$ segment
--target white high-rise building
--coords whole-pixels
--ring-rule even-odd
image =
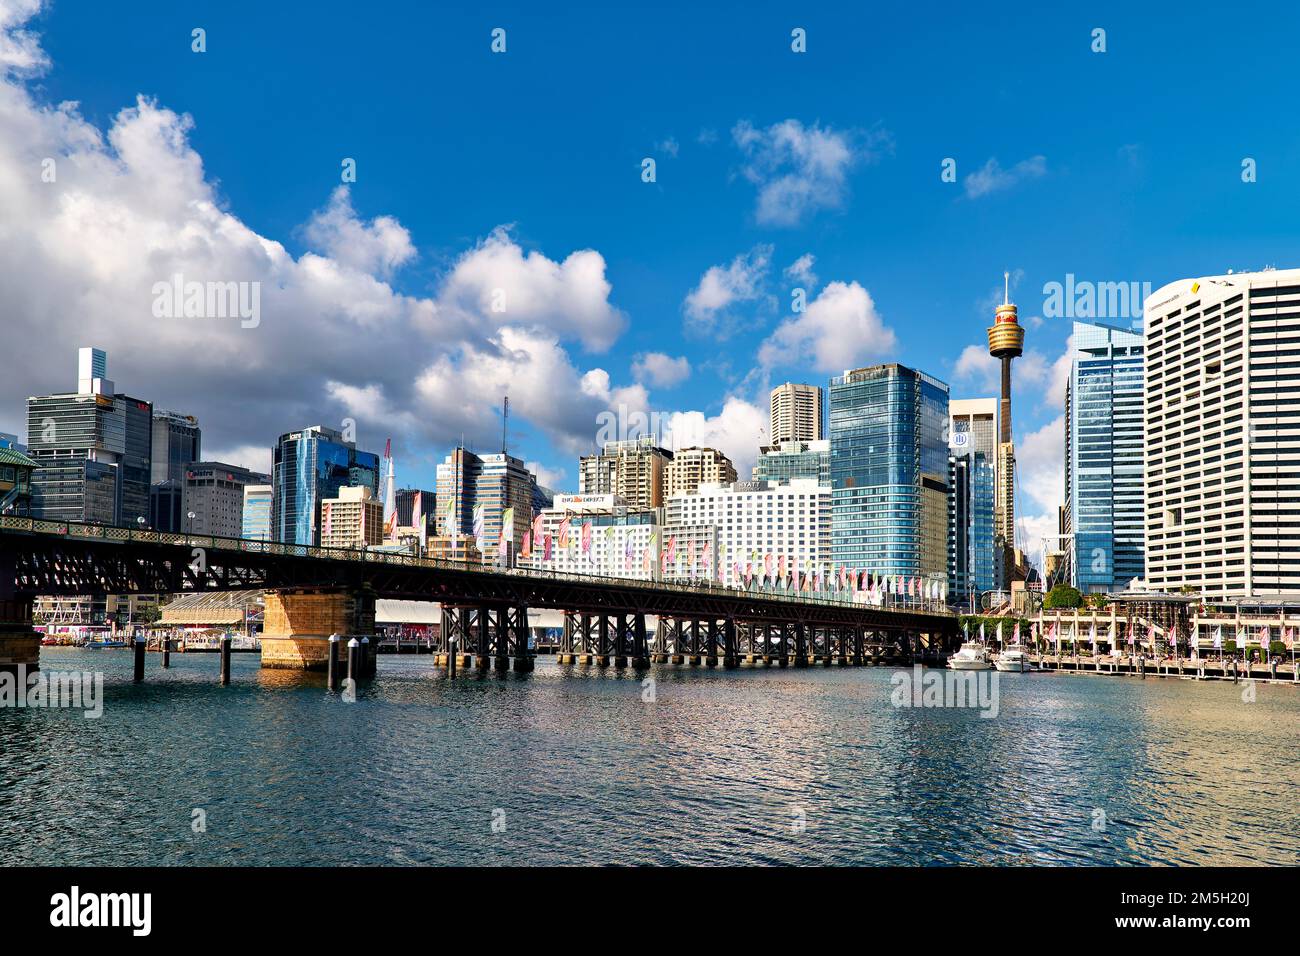
[[[580,495],[555,495],[553,506],[540,512],[533,525],[536,536],[530,536],[528,555],[519,557],[520,566],[535,570],[656,581],[659,576],[660,527],[658,510],[640,511],[629,510],[624,499],[614,494]]]
[[[1176,281],[1149,295],[1146,306],[1145,465],[1146,577],[1151,589],[1172,591],[1189,585],[1211,599],[1275,596],[1300,592],[1300,391],[1300,269],[1234,274]]]
[[[770,396],[770,428],[767,445],[772,448],[788,441],[813,442],[824,440],[823,389],[819,386],[795,383],[785,383],[772,389]]]
[[[770,561],[771,573],[830,571],[831,551],[831,488],[807,477],[779,485],[763,481],[701,484],[695,494],[670,497],[666,502],[663,548],[673,553],[664,572],[668,579],[710,579],[731,586],[742,586],[735,572],[739,564],[742,578],[746,567],[752,565],[760,577]]]

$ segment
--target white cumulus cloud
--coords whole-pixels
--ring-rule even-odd
[[[785,227],[797,226],[820,210],[841,208],[847,195],[847,173],[856,163],[876,159],[878,148],[889,145],[889,135],[881,131],[864,134],[853,131],[839,131],[814,123],[807,127],[797,119],[787,119],[765,128],[758,128],[743,119],[733,127],[732,138],[747,160],[740,172],[758,191],[756,221],[762,225]]]
[[[1040,178],[1046,175],[1046,158],[1041,155],[1036,155],[1017,163],[1010,169],[1003,169],[995,157],[991,157],[983,167],[966,177],[963,184],[966,196],[972,199],[1008,189],[1023,181]]]
[[[648,383],[657,387],[671,388],[686,380],[690,376],[691,366],[685,355],[675,358],[660,352],[651,352],[638,355],[633,364],[633,376],[639,382]]]
[[[820,372],[830,373],[861,366],[885,357],[897,347],[896,333],[884,324],[868,291],[856,282],[835,281],[828,284],[816,298],[807,304],[805,311],[786,320],[760,345],[757,362],[764,370],[784,366],[808,365]]]
[[[706,270],[696,287],[689,292],[683,304],[688,330],[698,334],[712,334],[724,337],[734,330],[736,317],[731,310],[734,305],[766,299],[765,286],[769,270],[772,252],[771,245],[759,244],[748,252],[738,255],[727,265],[715,265]]]

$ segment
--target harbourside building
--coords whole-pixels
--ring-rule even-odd
[[[1142,333],[1097,322],[1075,322],[1073,328],[1074,351],[1065,404],[1065,470],[1068,525],[1065,529],[1074,586],[1084,594],[1123,591],[1136,578],[1143,577],[1145,523],[1143,469],[1144,337]]]
[[[1294,344],[1300,332],[1300,268],[1185,279],[1169,283],[1148,297],[1145,309],[1146,359],[1144,422],[1145,456],[1146,583],[1153,589],[1171,591],[1194,587],[1206,600],[1279,597],[1300,592],[1300,564],[1295,543],[1300,539],[1300,482],[1295,464],[1300,457],[1300,360]]]
[[[658,580],[661,537],[661,516],[658,510],[632,511],[618,495],[555,495],[553,505],[537,514],[528,538],[528,553],[520,557],[520,565],[536,570],[642,580]]]
[[[831,559],[835,565],[947,585],[948,576],[948,446],[949,390],[946,384],[926,374],[896,363],[847,371],[830,382],[830,425],[832,496],[832,532]]]
[[[17,516],[30,516],[31,484],[31,477],[38,463],[26,455],[16,441],[10,441],[7,436],[0,436],[0,514],[9,514]]]
[[[743,586],[750,574],[756,577],[816,573],[829,574],[831,566],[831,489],[814,478],[797,478],[781,484],[760,481],[702,484],[695,494],[674,496],[666,501],[663,537],[663,568],[666,579],[717,581],[729,586]]]

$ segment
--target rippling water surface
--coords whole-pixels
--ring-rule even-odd
[[[216,655],[173,655],[170,672],[149,654],[147,683],[133,686],[128,652],[43,649],[43,668],[104,671],[105,713],[96,721],[70,711],[0,710],[0,864],[1020,864],[1294,864],[1300,860],[1297,748],[1300,737],[1300,691],[1260,684],[1252,704],[1232,684],[1054,675],[1000,675],[1000,714],[993,720],[967,709],[895,709],[889,669],[719,670],[657,668],[653,703],[632,673],[561,668],[545,657],[529,677],[461,675],[451,683],[427,656],[386,657],[351,705],[325,689],[323,676],[258,669],[256,655],[235,655],[232,686],[218,687]],[[206,833],[191,830],[194,809],[206,812]]]

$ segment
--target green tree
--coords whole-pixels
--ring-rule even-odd
[[[1071,608],[1078,608],[1082,606],[1083,600],[1079,591],[1073,587],[1063,584],[1058,584],[1052,588],[1044,600],[1044,609]]]

